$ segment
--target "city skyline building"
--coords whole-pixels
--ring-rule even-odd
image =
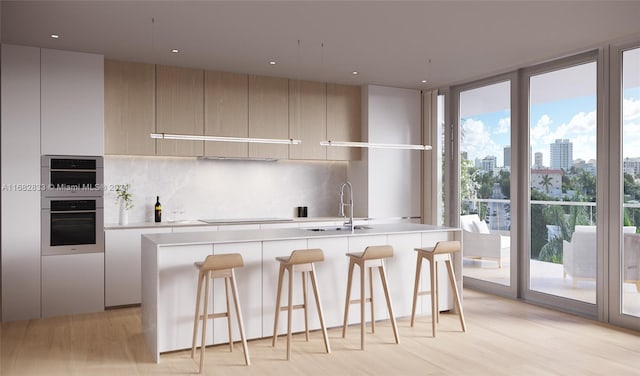
[[[482,159],[481,166],[481,170],[493,173],[496,168],[496,164],[497,158],[494,156],[486,156],[486,157]]]
[[[635,157],[637,158],[624,158],[623,163],[623,170],[624,172],[632,175],[636,175],[640,173],[640,158]]]
[[[505,146],[503,150],[503,158],[504,164],[503,162],[503,167],[510,167],[511,165],[511,147],[509,146]]]
[[[556,139],[554,143],[550,144],[550,167],[553,169],[562,169],[567,170],[571,167],[573,160],[573,146],[572,142],[568,139]]]
[[[536,152],[534,156],[535,159],[533,168],[540,169],[544,167],[543,160],[543,153],[541,152]]]

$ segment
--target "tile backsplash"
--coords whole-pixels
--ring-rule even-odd
[[[104,162],[104,182],[106,187],[104,207],[105,223],[117,223],[119,210],[114,186],[118,184],[130,184],[134,207],[129,210],[129,223],[153,222],[153,208],[158,195],[163,208],[163,221],[190,219],[263,218],[283,217],[290,218],[296,215],[295,206],[307,206],[309,217],[337,216],[339,185],[347,179],[347,162],[281,161],[275,162],[240,160],[200,160],[193,158],[106,156]]]

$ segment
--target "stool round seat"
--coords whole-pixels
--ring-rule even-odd
[[[314,294],[326,352],[330,354],[330,346],[318,289],[317,285],[314,262],[324,262],[324,255],[322,249],[302,249],[292,251],[289,256],[275,257],[280,264],[279,270],[273,333],[272,346],[275,346],[277,338],[278,323],[280,311],[287,311],[288,315],[287,328],[287,361],[291,356],[292,322],[292,313],[293,309],[304,309],[304,315],[306,340],[309,341],[309,337],[307,305],[307,274],[310,276]],[[303,304],[299,305],[293,305],[293,278],[294,272],[300,272],[301,274],[303,297]],[[283,283],[285,271],[288,272],[288,304],[285,306],[281,306],[281,300]]]
[[[436,337],[436,324],[439,320],[439,310],[438,306],[439,294],[438,290],[437,261],[445,261],[450,282],[454,297],[454,301],[457,312],[459,316],[462,331],[466,332],[466,326],[454,272],[451,261],[452,254],[457,253],[461,251],[461,245],[460,241],[440,241],[433,247],[416,248],[417,256],[416,272],[415,279],[413,299],[411,319],[410,326],[414,327],[417,298],[420,295],[431,294],[432,322],[432,336]],[[431,291],[419,291],[422,260],[429,260],[430,270],[430,279]]]
[[[399,338],[397,326],[391,302],[383,259],[393,257],[393,247],[389,245],[367,246],[363,252],[352,252],[345,255],[349,257],[349,265],[347,287],[342,337],[346,338],[346,331],[348,323],[349,304],[361,304],[361,314],[360,321],[361,331],[361,349],[364,350],[365,346],[365,304],[369,301],[371,312],[371,325],[372,333],[375,333],[374,297],[373,290],[373,268],[378,268],[379,273],[387,304],[387,306],[396,345],[399,343]],[[353,276],[357,264],[360,269],[360,299],[350,300]],[[369,282],[370,298],[365,298],[365,268],[369,270]]]
[[[250,365],[250,358],[246,339],[237,289],[234,269],[245,266],[241,254],[232,254],[210,255],[206,257],[204,261],[193,263],[199,272],[193,333],[191,358],[195,357],[196,347],[196,340],[198,327],[198,323],[202,320],[202,329],[200,351],[199,373],[203,373],[207,326],[208,319],[223,318],[227,318],[229,342],[230,351],[233,351],[233,345],[229,293],[229,284],[231,288],[239,329],[244,352],[244,356],[246,365]],[[224,278],[226,311],[219,313],[209,313],[209,302],[211,287],[211,280],[216,278]],[[200,314],[200,304],[202,299],[201,295],[203,285],[205,285],[203,314]]]

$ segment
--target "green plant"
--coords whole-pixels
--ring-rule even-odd
[[[117,199],[118,201],[122,200],[125,204],[125,209],[127,210],[133,208],[134,206],[132,199],[133,195],[129,192],[130,186],[129,184],[126,184],[122,185],[116,185],[116,189]]]

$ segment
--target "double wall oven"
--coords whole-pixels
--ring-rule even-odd
[[[41,202],[42,255],[56,255],[104,252],[103,180],[103,158],[98,156],[58,156],[44,155],[41,161],[41,175],[42,189]]]

